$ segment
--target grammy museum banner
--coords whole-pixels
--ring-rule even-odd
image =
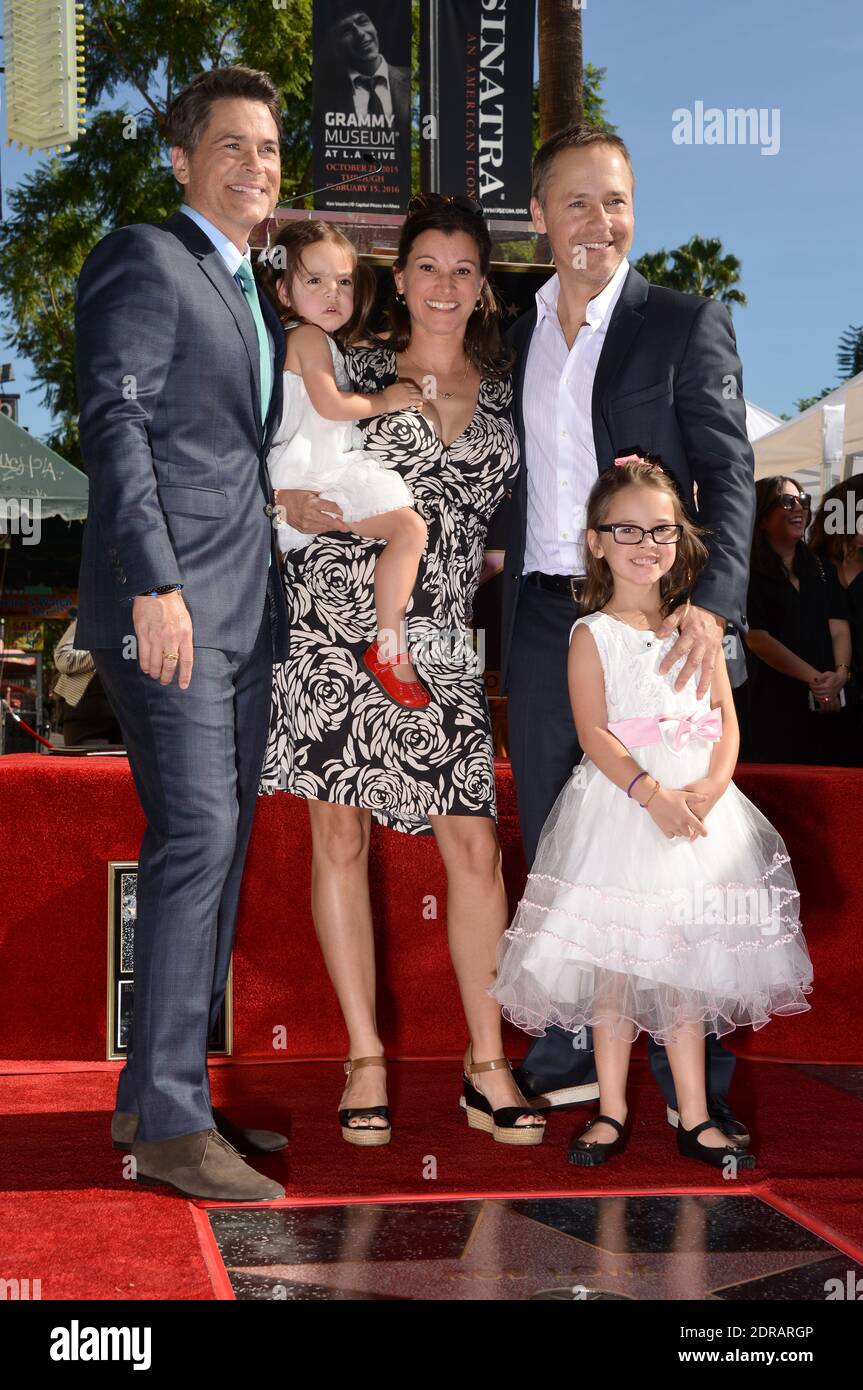
[[[342,0],[313,0],[313,133],[314,187],[326,189],[315,196],[316,209],[403,213],[411,193],[411,0],[383,0],[360,6]],[[345,181],[342,187],[327,187]]]

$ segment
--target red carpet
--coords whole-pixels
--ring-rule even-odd
[[[381,1025],[389,1056],[423,1058],[393,1064],[390,1075],[395,1137],[387,1148],[359,1151],[341,1141],[335,1111],[344,1075],[336,1062],[289,1060],[344,1056],[345,1035],[314,937],[308,902],[309,831],[305,804],[287,795],[261,800],[251,845],[234,957],[235,1058],[212,1068],[214,1100],[237,1120],[289,1131],[291,1150],[259,1164],[286,1185],[288,1203],[610,1193],[730,1192],[708,1168],[679,1159],[661,1101],[641,1056],[632,1067],[632,1144],[623,1159],[587,1174],[564,1163],[564,1145],[585,1112],[552,1116],[546,1141],[539,1149],[516,1151],[469,1130],[458,1106],[459,1062],[464,1043],[464,1027],[446,947],[446,882],[433,840],[374,831],[371,876],[379,949]],[[0,903],[0,1056],[14,1059],[0,1065],[0,1278],[42,1279],[42,1298],[206,1299],[231,1296],[213,1255],[202,1208],[160,1189],[131,1189],[107,1135],[118,1065],[105,1063],[107,861],[136,858],[143,826],[126,761],[14,755],[0,759]],[[734,1107],[753,1122],[760,1167],[734,1190],[758,1194],[859,1260],[863,1258],[860,1101],[782,1061],[861,1063],[857,855],[863,829],[863,770],[742,766],[734,780],[778,828],[788,845],[801,894],[801,915],[816,970],[811,1012],[730,1039],[741,1060],[733,1092]],[[525,876],[509,765],[498,764],[499,826],[510,905],[515,907]],[[525,1037],[511,1030],[506,1048],[514,1058],[525,1052]],[[273,1028],[286,1027],[288,1050],[273,1054]],[[437,919],[427,915],[430,895],[437,902]]]
[[[0,904],[0,1058],[98,1060],[105,1057],[107,861],[136,858],[144,824],[125,759],[51,757],[25,754],[0,758]],[[831,768],[741,765],[734,780],[773,822],[786,840],[801,893],[801,916],[815,967],[815,989],[806,1015],[776,1020],[755,1035],[740,1031],[731,1044],[740,1054],[782,1060],[863,1062],[860,1022],[858,853],[863,833],[863,771]],[[287,1048],[277,1057],[343,1056],[345,1034],[312,929],[308,897],[310,839],[305,804],[287,794],[261,799],[253,832],[234,954],[235,1057],[273,1057],[273,1028],[287,1029]],[[458,1056],[464,1044],[464,1027],[446,945],[446,883],[434,841],[376,829],[372,844],[371,878],[379,947],[380,1021],[388,1052],[396,1056]],[[525,874],[509,763],[498,763],[499,828],[511,908],[520,896]],[[506,1047],[516,1056],[524,1049],[524,1036],[510,1031]],[[428,917],[429,896],[436,901],[437,919]]]
[[[341,1071],[334,1063],[225,1064],[212,1070],[214,1100],[240,1122],[265,1124],[291,1133],[290,1156],[276,1155],[255,1165],[286,1184],[289,1203],[473,1196],[574,1195],[706,1191],[729,1193],[730,1187],[708,1169],[680,1158],[644,1061],[634,1061],[630,1100],[633,1120],[631,1147],[621,1159],[588,1175],[565,1164],[562,1148],[586,1111],[552,1115],[545,1143],[533,1151],[510,1150],[468,1129],[458,1106],[458,1065],[451,1062],[396,1063],[391,1067],[392,1144],[377,1150],[355,1150],[341,1141],[335,1112],[341,1085]],[[109,1146],[108,1127],[116,1070],[104,1066],[94,1071],[6,1074],[0,1080],[0,1227],[4,1234],[0,1278],[41,1277],[43,1298],[208,1299],[225,1295],[224,1283],[210,1277],[193,1205],[165,1189],[131,1189],[121,1176],[122,1156]],[[735,1081],[734,1106],[752,1121],[760,1167],[735,1189],[764,1197],[856,1258],[863,1258],[860,1101],[787,1065],[743,1061]],[[437,1161],[437,1179],[426,1178],[429,1156]]]

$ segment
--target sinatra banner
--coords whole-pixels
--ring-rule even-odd
[[[423,99],[423,185],[444,193],[465,194],[480,201],[490,217],[529,217],[532,126],[535,0],[427,0],[421,7],[421,80]]]
[[[384,0],[366,5],[351,4],[349,0],[313,0],[313,129],[314,185],[318,188],[348,180],[348,185],[317,194],[314,202],[317,209],[386,212],[404,212],[411,191],[411,0]]]

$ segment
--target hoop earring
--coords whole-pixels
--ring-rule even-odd
[[[397,302],[402,305],[406,304],[406,300],[402,292],[397,292],[395,297]]]

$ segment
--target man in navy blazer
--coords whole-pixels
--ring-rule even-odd
[[[707,540],[710,560],[692,590],[690,609],[667,617],[659,633],[680,632],[660,668],[665,673],[685,654],[676,688],[698,672],[698,697],[708,690],[727,622],[745,632],[749,549],[754,519],[754,457],[746,435],[741,369],[729,312],[719,302],[650,285],[626,260],[633,236],[633,173],[628,150],[619,137],[589,126],[573,126],[551,137],[535,156],[531,209],[536,229],[548,234],[557,270],[507,336],[517,358],[513,376],[522,463],[509,506],[504,583],[501,682],[508,699],[509,741],[526,861],[532,863],[543,824],[581,755],[566,686],[570,626],[580,614],[584,504],[598,471],[614,466],[614,457],[639,449],[657,455],[673,475],[694,518],[714,531]],[[552,1106],[584,1102],[599,1096],[589,1031],[573,1036],[553,1027],[530,1048],[516,1076],[524,1093]],[[727,1093],[736,1059],[711,1036],[707,1048],[709,1113],[736,1142],[748,1142],[747,1128],[729,1111]],[[669,1123],[678,1124],[677,1100],[665,1049],[647,1040],[652,1070],[666,1097]]]
[[[207,1066],[207,1036],[224,1000],[241,882],[269,725],[273,663],[288,655],[289,623],[272,523],[273,499],[266,468],[267,446],[281,415],[285,337],[277,315],[255,289],[247,237],[277,203],[280,183],[280,105],[277,90],[266,74],[233,66],[201,74],[174,100],[168,121],[174,175],[186,192],[182,209],[161,225],[133,225],[108,233],[85,259],[76,293],[76,363],[82,448],[90,486],[79,586],[78,646],[89,649],[122,729],[147,826],[139,856],[134,961],[133,1038],[119,1084],[111,1134],[116,1147],[131,1148],[138,1179],[169,1183],[190,1195],[222,1200],[270,1200],[285,1190],[247,1165],[236,1149],[274,1152],[288,1141],[264,1130],[237,1130],[211,1106]]]

